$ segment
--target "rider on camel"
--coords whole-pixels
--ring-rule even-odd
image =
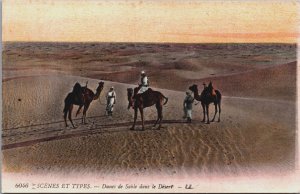
[[[148,90],[149,85],[149,81],[147,76],[145,72],[146,71],[141,71],[141,83],[139,84],[140,88],[141,89],[137,92],[140,93],[138,94],[143,93]]]

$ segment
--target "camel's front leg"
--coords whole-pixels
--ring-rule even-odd
[[[207,124],[210,124],[209,115],[209,105],[206,105],[206,109],[207,117]]]
[[[84,106],[83,115],[83,124],[87,124],[86,121],[86,113],[88,109],[90,104],[88,104]]]
[[[203,111],[203,118],[202,122],[205,122],[206,116],[205,106],[204,103],[201,103]]]
[[[159,117],[158,117],[154,125],[153,124],[153,128],[155,128],[159,120]]]
[[[142,130],[144,130],[144,122],[143,111],[143,107],[139,107],[140,115],[141,113],[142,126]]]
[[[130,130],[134,130],[136,122],[137,116],[137,108],[135,108],[134,111],[134,121],[132,127],[131,126]]]
[[[76,118],[80,112],[80,111],[83,106],[84,105],[80,105],[76,113],[76,117],[75,115]]]

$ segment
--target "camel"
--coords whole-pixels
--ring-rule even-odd
[[[96,93],[95,93],[86,86],[85,87],[81,87],[82,91],[82,100],[78,99],[78,94],[77,96],[74,92],[70,92],[65,99],[65,106],[63,112],[64,112],[64,116],[65,126],[68,127],[68,125],[66,119],[67,115],[74,129],[75,127],[72,120],[72,115],[73,105],[78,105],[79,107],[77,112],[76,115],[79,113],[81,108],[84,107],[82,119],[82,123],[85,124],[86,124],[86,113],[89,107],[91,102],[98,99],[102,90],[103,90],[104,82],[99,82],[99,84],[96,90]]]
[[[211,93],[208,89],[204,89],[201,94],[199,96],[198,87],[196,84],[193,85],[188,88],[194,93],[194,98],[198,101],[200,101],[202,106],[203,112],[203,118],[202,122],[205,122],[206,118],[206,114],[207,116],[207,124],[209,124],[211,122],[215,122],[214,121],[219,107],[219,115],[218,122],[220,122],[221,104],[221,100],[222,96],[220,92],[217,90],[215,90],[216,95],[215,96],[211,95]],[[209,118],[209,104],[212,104],[210,103],[214,103],[215,107],[215,113],[213,119],[210,121]]]
[[[142,130],[144,130],[144,122],[143,109],[155,105],[157,110],[157,113],[158,117],[153,127],[154,128],[159,122],[159,126],[158,129],[162,128],[161,127],[161,122],[163,117],[162,113],[163,105],[167,104],[168,100],[168,98],[166,97],[161,93],[157,91],[153,91],[153,90],[149,88],[148,90],[143,93],[139,94],[137,94],[139,87],[138,87],[133,90],[132,88],[128,88],[127,90],[128,102],[128,108],[129,110],[131,106],[134,110],[134,121],[133,125],[130,129],[130,130],[134,130],[136,122],[138,110],[139,109],[141,115],[142,125]],[[165,101],[165,102],[162,101],[166,100]]]

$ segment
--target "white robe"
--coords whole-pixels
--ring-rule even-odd
[[[183,106],[184,110],[184,118],[188,118],[192,119],[192,104],[194,100],[191,96],[186,96],[185,100],[184,101],[184,108]],[[188,105],[187,101],[189,100],[191,101]]]
[[[116,95],[115,91],[109,91],[106,96],[107,101],[107,105],[106,110],[108,112],[113,112],[113,110],[116,98]]]
[[[139,91],[138,90],[138,94],[143,93],[148,90],[149,86],[148,88],[148,80],[147,76],[146,76],[142,78],[142,82],[141,85],[142,85]]]

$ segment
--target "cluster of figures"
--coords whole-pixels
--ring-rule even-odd
[[[106,108],[105,115],[112,116],[114,108],[114,106],[116,103],[116,91],[115,91],[113,86],[112,85],[106,95]],[[140,88],[138,92],[138,94],[139,94],[143,93],[147,91],[149,87],[149,81],[147,76],[144,70],[143,72],[142,70],[141,75],[141,80],[140,85],[139,83]]]
[[[110,116],[112,116],[114,108],[114,106],[116,103],[116,93],[113,86],[112,85],[106,95],[106,106],[105,115]],[[86,82],[86,86],[82,87],[78,82],[74,85],[72,93],[74,94],[75,101],[78,101],[78,105],[80,106],[80,104],[84,105],[86,100],[85,96],[85,92],[88,88],[87,87],[87,83],[89,82]],[[77,116],[79,112],[75,115]]]
[[[195,100],[190,91],[186,91],[186,96],[183,102],[183,106],[184,114],[183,119],[187,119],[187,122],[190,123],[192,122],[192,109],[194,101]],[[212,83],[211,81],[207,87],[206,83],[203,83],[204,89],[203,87],[203,92],[208,91],[206,92],[210,93],[213,98],[216,98],[216,93],[212,85]]]
[[[116,104],[117,96],[116,91],[115,91],[113,86],[112,85],[106,95],[106,104],[105,115],[111,116],[113,115],[114,105]],[[143,72],[142,70],[141,75],[141,82],[139,86],[140,86],[138,93],[139,94],[143,93],[147,91],[149,86],[149,81],[147,76],[144,70]]]
[[[129,88],[127,89],[128,105],[128,109],[132,107],[134,110],[134,120],[133,125],[131,129],[134,129],[137,117],[138,110],[140,111],[142,122],[142,127],[144,130],[144,120],[143,109],[155,105],[157,112],[157,119],[154,125],[159,124],[158,130],[160,128],[162,119],[163,117],[162,113],[163,105],[167,104],[168,98],[164,96],[161,92],[152,90],[149,86],[149,80],[145,72],[146,71],[142,71],[139,86],[133,89]],[[204,88],[200,96],[198,93],[198,89],[196,84],[188,88],[191,90],[186,92],[186,96],[183,103],[184,113],[184,119],[187,119],[187,123],[192,121],[192,110],[193,104],[195,99],[201,103],[203,110],[203,122],[205,122],[207,115],[207,122],[210,122],[208,113],[209,109],[209,104],[214,102],[215,108],[215,114],[212,121],[214,121],[217,111],[217,106],[219,106],[219,117],[218,121],[220,121],[220,110],[221,94],[218,90],[214,90],[211,81],[208,86],[204,83]],[[100,94],[103,89],[104,82],[101,82],[100,81],[95,93],[88,88],[87,87],[88,81],[83,88],[79,83],[76,83],[73,88],[73,91],[69,93],[65,99],[64,118],[66,126],[68,126],[66,120],[67,114],[69,117],[69,119],[73,127],[75,127],[72,121],[72,113],[73,105],[78,105],[79,107],[76,113],[76,117],[79,114],[82,107],[84,108],[83,111],[82,123],[86,124],[85,123],[86,113],[89,107],[90,103],[94,100],[99,99]],[[106,95],[106,115],[111,116],[112,117],[117,95],[112,85]],[[193,97],[190,91],[194,93]]]
[[[105,114],[109,116],[112,116],[114,108],[114,106],[116,103],[116,93],[113,86],[111,86],[109,91],[107,92],[106,97],[106,110]],[[139,83],[140,88],[138,92],[138,94],[139,94],[143,93],[147,91],[149,86],[149,81],[147,76],[144,70],[143,72],[142,70],[141,75],[141,80],[140,85]]]
[[[73,105],[78,105],[79,107],[76,113],[76,117],[80,112],[83,106],[84,107],[82,121],[84,124],[85,122],[86,113],[89,107],[90,103],[94,100],[98,99],[103,88],[104,82],[100,82],[98,88],[97,88],[95,93],[92,91],[87,87],[88,83],[87,81],[85,86],[81,86],[77,81],[74,86],[72,92],[69,93],[65,99],[65,106],[63,111],[64,113],[64,118],[66,126],[68,126],[66,120],[67,114],[69,117],[69,119],[73,127],[74,127],[71,116],[72,114]],[[113,86],[112,85],[106,95],[106,104],[105,115],[110,116],[114,115],[113,114],[114,108],[116,101],[117,96]],[[136,93],[140,94],[145,92],[148,90],[149,82],[147,77],[145,71],[141,71],[141,82],[139,86],[139,91]]]

